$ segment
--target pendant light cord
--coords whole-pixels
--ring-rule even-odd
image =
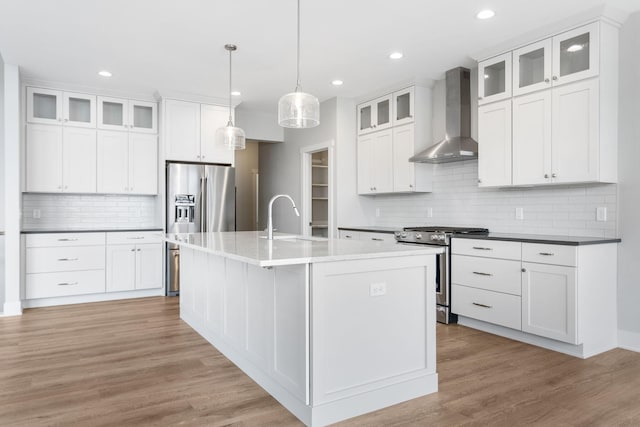
[[[228,126],[233,126],[232,117],[232,51],[230,48],[229,53],[229,117]]]
[[[297,69],[296,92],[299,92],[300,86],[300,0],[297,0]]]

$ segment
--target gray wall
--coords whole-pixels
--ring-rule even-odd
[[[638,262],[640,256],[640,169],[638,165],[640,154],[640,13],[635,13],[629,17],[620,32],[620,66],[619,151],[619,232],[623,240],[619,247],[618,291],[619,309],[619,329],[637,334],[635,338],[636,349],[640,350],[640,282],[638,270]]]
[[[266,112],[254,111],[246,108],[241,104],[235,109],[235,125],[245,130],[246,138],[261,141],[275,141],[280,142],[284,140],[284,129],[278,125],[277,118],[277,112]]]

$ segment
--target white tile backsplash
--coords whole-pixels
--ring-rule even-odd
[[[393,195],[375,196],[373,205],[374,213],[379,208],[379,216],[371,214],[373,225],[395,227],[424,225],[481,226],[497,232],[605,237],[616,237],[617,233],[617,184],[596,184],[565,186],[551,186],[527,188],[477,188],[477,161],[472,161],[434,165],[433,193],[423,194]],[[596,221],[596,207],[607,207],[607,221],[602,222]],[[523,220],[516,219],[515,208],[523,208]],[[434,216],[428,219],[427,212],[430,207]]]
[[[23,230],[58,229],[62,230],[85,229],[110,229],[151,228],[160,227],[160,216],[157,210],[157,196],[86,195],[46,194],[23,194],[22,213]],[[38,210],[41,218],[34,218],[34,210]]]

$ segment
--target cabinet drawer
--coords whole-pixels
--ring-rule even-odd
[[[91,271],[63,272],[31,274],[26,274],[26,280],[25,295],[26,299],[30,299],[56,297],[97,293],[105,292],[105,274],[104,270],[93,270]]]
[[[452,287],[452,311],[456,314],[484,321],[519,330],[521,330],[521,298],[517,296],[468,287],[454,284]]]
[[[360,240],[375,241],[387,242],[396,243],[395,236],[393,233],[387,233],[367,232],[360,232]]]
[[[55,248],[28,248],[26,251],[26,273],[40,273],[104,269],[105,267],[105,245],[100,246],[69,247]]]
[[[522,248],[522,260],[525,262],[541,263],[546,264],[570,266],[577,266],[577,247],[573,246],[543,244],[523,243]]]
[[[461,238],[452,238],[452,254],[480,256],[482,257],[506,259],[517,260],[521,260],[521,249],[522,243],[518,242]]]
[[[341,239],[360,240],[360,232],[356,231],[348,230],[339,230],[339,238]]]
[[[161,231],[154,231],[150,232],[108,232],[106,238],[107,244],[127,244],[150,243],[158,243],[162,242],[163,235]]]
[[[78,246],[104,245],[105,241],[105,233],[46,233],[44,234],[27,234],[25,237],[25,245],[27,248],[38,247],[55,247]]]
[[[454,255],[452,261],[452,283],[499,292],[515,295],[521,295],[521,262],[519,261],[496,259],[459,255]]]

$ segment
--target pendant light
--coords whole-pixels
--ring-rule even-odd
[[[319,101],[315,96],[300,91],[300,0],[297,0],[297,78],[295,91],[282,96],[279,101],[278,108],[278,121],[280,126],[288,128],[311,128],[319,125]]]
[[[237,46],[232,44],[227,44],[223,47],[229,52],[229,116],[227,125],[224,127],[218,128],[216,132],[216,142],[223,145],[232,150],[242,150],[246,148],[245,133],[241,128],[234,126],[232,115],[232,64],[231,60],[232,52],[237,50]]]

